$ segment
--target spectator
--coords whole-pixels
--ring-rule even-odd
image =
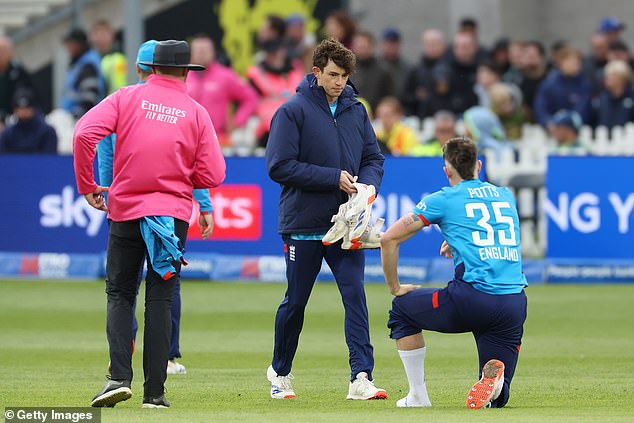
[[[501,73],[499,68],[491,60],[487,60],[481,63],[480,63],[477,69],[476,80],[476,84],[473,89],[478,97],[478,104],[484,107],[491,108],[491,101],[489,93],[489,88],[494,84],[500,82],[501,78]]]
[[[127,84],[127,62],[125,56],[121,52],[119,48],[114,46],[115,35],[113,29],[107,21],[103,20],[99,20],[93,25],[90,35],[90,41],[97,51],[101,56],[101,68],[106,88],[106,93],[110,94]]]
[[[550,47],[550,51],[549,66],[554,67],[558,66],[560,59],[561,53],[571,47],[567,40],[558,40],[553,42]]]
[[[254,88],[244,81],[231,69],[219,63],[216,59],[215,47],[211,38],[203,33],[194,37],[191,42],[191,59],[192,63],[205,66],[207,70],[189,73],[186,81],[190,96],[198,102],[208,111],[221,144],[227,146],[230,142],[230,132],[235,127],[242,127],[255,112],[258,102],[258,96]],[[237,107],[233,116],[229,115],[232,103],[237,103]]]
[[[402,93],[406,79],[410,69],[410,64],[401,56],[401,33],[395,28],[389,27],[384,30],[381,45],[381,55],[380,62],[385,69],[392,75],[395,86],[396,93]]]
[[[373,35],[368,32],[358,32],[353,39],[352,51],[355,53],[357,61],[355,73],[351,79],[361,96],[365,98],[373,109],[376,109],[380,100],[395,93],[393,76],[379,62],[375,56],[375,40]]]
[[[533,108],[534,100],[539,86],[545,78],[547,74],[547,65],[544,46],[538,41],[527,41],[524,46],[524,51],[522,57],[522,65],[521,78],[519,86],[523,99],[524,107],[527,112],[527,117],[531,122],[535,122]]]
[[[407,77],[404,89],[401,93],[401,99],[407,115],[416,115],[422,119],[433,114],[430,107],[430,102],[434,88],[434,81],[433,72],[435,68],[446,54],[446,42],[444,36],[441,31],[435,29],[431,29],[421,33],[422,52],[422,56],[418,64],[411,69]]]
[[[265,147],[267,143],[271,120],[277,109],[289,98],[295,93],[297,86],[304,76],[303,70],[293,66],[292,62],[288,54],[288,49],[283,39],[277,38],[265,42],[261,46],[265,54],[263,60],[255,66],[250,67],[247,72],[248,79],[260,96],[256,110],[259,122],[256,132],[256,137],[258,141],[258,146]]]
[[[397,98],[389,96],[382,99],[379,104],[376,111],[377,117],[381,124],[382,128],[377,133],[377,140],[383,154],[399,156],[404,156],[411,155],[413,149],[418,144],[418,140],[413,130],[401,122],[403,115],[401,105]]]
[[[105,95],[105,86],[101,70],[101,58],[97,52],[91,48],[88,42],[86,34],[83,30],[78,29],[74,29],[65,37],[64,42],[65,47],[71,59],[70,66],[67,73],[62,100],[62,108],[69,112],[77,119],[84,115],[85,113],[103,99]]]
[[[456,126],[456,121],[455,116],[451,111],[442,110],[435,113],[434,118],[434,136],[422,144],[417,145],[412,151],[412,155],[417,156],[442,156],[443,152],[443,147],[448,140],[453,138],[458,137],[455,126]]]
[[[535,99],[534,108],[535,118],[545,128],[554,114],[559,110],[564,109],[577,111],[582,118],[584,122],[588,122],[591,103],[591,85],[581,70],[581,55],[578,50],[568,47],[560,52],[558,66],[550,72],[539,87]]]
[[[314,49],[316,41],[314,33],[306,33],[305,20],[304,15],[298,13],[290,15],[286,19],[286,34],[289,44],[289,55],[294,60],[300,60],[307,74],[312,68],[312,53]]]
[[[631,56],[628,46],[621,40],[610,42],[607,55],[608,61],[620,60],[628,63],[631,69],[634,69],[634,60]]]
[[[4,36],[0,36],[0,131],[6,117],[14,112],[12,102],[16,92],[21,89],[33,89],[30,76],[26,70],[18,63],[13,59],[13,45],[10,39]]]
[[[350,49],[352,46],[353,38],[357,30],[357,26],[355,21],[347,12],[340,10],[333,12],[327,16],[324,22],[324,30],[326,38],[333,38],[341,42],[345,47]]]
[[[35,98],[32,91],[23,88],[15,92],[13,103],[14,113],[17,120],[15,124],[8,126],[0,136],[0,153],[4,154],[8,153],[17,154],[57,154],[57,136],[55,130],[44,121],[44,116],[37,108],[35,102]]]
[[[478,104],[478,99],[473,89],[475,85],[478,61],[477,60],[477,46],[476,41],[470,33],[464,32],[458,32],[454,38],[452,51],[453,55],[449,63],[449,94],[451,101],[451,105],[450,110],[456,113],[462,113],[467,109]]]
[[[605,87],[593,102],[594,126],[605,126],[611,129],[616,126],[622,126],[629,122],[634,122],[634,90],[631,84],[631,79],[632,71],[626,62],[618,60],[609,62],[606,66],[604,71],[605,77],[604,83]]]
[[[490,110],[481,106],[477,106],[469,109],[464,113],[463,118],[465,126],[465,135],[473,140],[477,145],[479,151],[485,151],[489,150],[498,152],[509,147],[504,129],[500,122],[498,117]]]
[[[517,140],[521,139],[523,125],[528,122],[525,110],[522,105],[521,93],[518,87],[509,83],[494,83],[489,88],[489,94],[491,101],[491,109],[499,118],[509,140]]]
[[[521,74],[523,62],[524,46],[524,41],[515,40],[510,42],[509,47],[509,68],[502,75],[503,81],[511,83],[518,85],[521,80]]]
[[[502,75],[507,72],[510,68],[509,47],[510,44],[508,38],[499,38],[495,43],[491,51],[490,59],[493,63],[500,71]]]
[[[617,19],[616,17],[604,17],[600,22],[597,28],[597,32],[605,34],[607,37],[609,42],[619,41],[621,36],[621,32],[625,29],[625,24]]]
[[[551,154],[560,155],[566,155],[573,154],[578,155],[586,152],[580,142],[578,135],[580,129],[583,123],[581,117],[577,112],[570,110],[559,110],[552,118],[550,123],[552,136],[557,143],[551,151]]]
[[[591,37],[591,51],[589,55],[584,58],[583,65],[583,69],[587,79],[591,82],[593,95],[595,95],[602,89],[603,73],[603,69],[606,64],[608,59],[609,43],[607,35],[601,32],[595,32]]]
[[[285,20],[279,16],[275,15],[268,15],[265,19],[263,23],[259,28],[256,37],[259,45],[266,43],[267,41],[274,40],[282,39],[286,36],[286,32],[287,28]]]
[[[470,17],[466,17],[460,20],[458,32],[470,34],[472,36],[477,48],[476,53],[476,61],[479,62],[484,60],[488,58],[489,56],[487,49],[482,46],[479,41],[479,29],[478,22],[474,18]]]

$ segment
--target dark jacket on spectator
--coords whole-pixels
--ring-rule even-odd
[[[95,50],[89,49],[73,59],[67,74],[62,99],[62,107],[69,112],[76,118],[79,118],[98,103],[105,97],[105,84],[101,70],[101,58]]]
[[[36,112],[35,116],[31,120],[25,121],[19,121],[15,124],[7,127],[0,136],[0,153],[7,154],[57,154],[57,136],[55,130],[45,122],[43,116],[40,112]]]
[[[591,85],[582,72],[573,77],[566,77],[557,69],[553,69],[539,86],[536,96],[533,109],[536,121],[543,126],[547,126],[552,116],[558,111],[564,109],[577,111],[585,124],[589,122],[591,103]]]
[[[412,68],[407,76],[403,90],[400,94],[400,98],[407,115],[416,115],[422,119],[433,114],[430,108],[430,100],[433,96],[434,84],[434,77],[433,73],[434,69],[439,62],[439,59],[431,59],[423,56],[417,65]]]
[[[349,198],[339,187],[340,174],[342,169],[358,177],[358,182],[373,185],[378,190],[382,180],[384,158],[379,150],[374,131],[364,106],[357,99],[352,85],[346,86],[339,98],[334,117],[331,112],[323,88],[318,86],[314,74],[308,74],[297,88],[297,93],[279,108],[273,118],[266,153],[266,166],[271,179],[282,185],[279,207],[279,233],[306,233],[326,231],[331,227],[331,216],[337,213],[339,206]]]
[[[11,62],[5,72],[0,75],[0,120],[4,119],[8,115],[12,114],[13,110],[12,102],[15,92],[21,89],[26,89],[33,90],[31,79],[27,71],[20,65],[15,62]]]
[[[611,129],[615,126],[622,126],[629,122],[634,122],[634,89],[628,85],[622,95],[618,97],[614,97],[610,92],[604,89],[593,102],[593,117],[592,122],[593,126],[605,126]]]
[[[367,100],[374,111],[381,99],[387,96],[395,95],[395,85],[391,74],[380,63],[375,57],[367,60],[357,60],[356,67],[354,74],[350,78],[359,92],[359,96]]]
[[[474,87],[476,83],[477,61],[471,64],[463,64],[454,59],[448,63],[447,69],[449,77],[449,96],[451,100],[451,107],[447,110],[450,110],[456,114],[460,114],[472,107],[478,105],[478,97],[474,90]]]

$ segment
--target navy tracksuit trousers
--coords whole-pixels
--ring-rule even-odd
[[[374,364],[373,348],[370,342],[368,316],[363,280],[365,261],[365,253],[360,250],[341,250],[341,242],[326,247],[320,241],[306,240],[295,240],[283,235],[286,264],[287,288],[285,296],[278,309],[275,322],[275,344],[272,365],[277,374],[286,375],[290,373],[304,321],[304,312],[317,276],[324,258],[334,274],[342,298],[345,311],[345,320],[344,324],[346,341],[349,351],[349,360],[351,368],[351,381],[360,372],[366,372],[371,381]]]

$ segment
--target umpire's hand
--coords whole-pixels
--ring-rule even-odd
[[[85,195],[84,196],[89,205],[96,209],[104,211],[108,211],[103,194],[104,192],[108,192],[108,187],[97,186],[93,192]]]
[[[202,212],[199,216],[199,223],[201,230],[201,237],[205,240],[209,238],[213,231],[214,225],[214,221],[211,213],[202,214]]]

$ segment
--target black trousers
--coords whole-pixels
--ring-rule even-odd
[[[110,350],[111,376],[112,380],[133,380],[132,363],[132,326],[139,270],[146,255],[146,246],[141,234],[138,220],[110,223],[106,269],[107,275],[106,289],[107,297],[107,336]],[[174,263],[177,274],[168,280],[163,280],[161,276],[154,271],[148,258],[147,268],[145,300],[143,362],[145,380],[144,387],[144,397],[156,398],[163,394],[171,335],[171,306],[176,280],[180,275],[180,263]],[[175,232],[184,246],[188,228],[188,222],[175,219]]]

